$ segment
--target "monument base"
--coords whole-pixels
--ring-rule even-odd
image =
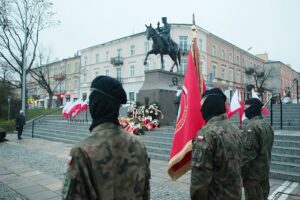
[[[170,72],[158,69],[159,70],[150,70],[145,72],[145,80],[143,85],[139,91],[137,95],[137,101],[143,104],[145,103],[146,99],[148,99],[150,104],[154,102],[158,103],[163,114],[163,119],[159,119],[161,125],[170,125],[175,122],[177,115],[176,110],[177,110],[176,106],[174,102],[178,86],[173,84],[174,77],[177,77],[178,85],[182,86],[184,78],[182,74]]]

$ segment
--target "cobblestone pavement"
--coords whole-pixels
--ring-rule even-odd
[[[36,200],[43,199],[60,199],[62,180],[67,166],[66,161],[71,145],[58,142],[54,142],[36,138],[35,139],[27,138],[21,140],[17,140],[15,135],[11,134],[7,136],[9,141],[0,144],[0,199],[21,199],[19,200],[32,199]],[[151,160],[151,199],[168,200],[178,199],[182,200],[189,199],[189,192],[190,172],[176,181],[171,181],[167,174],[167,162],[155,160]],[[299,197],[286,197],[282,195],[278,195],[279,189],[283,187],[282,185],[286,186],[284,192],[288,189],[300,194],[300,190],[298,184],[280,180],[271,180],[271,189],[270,196],[273,195],[271,199],[286,199],[295,200]],[[285,198],[278,198],[283,196]]]

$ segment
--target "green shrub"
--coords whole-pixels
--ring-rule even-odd
[[[4,128],[7,132],[13,132],[15,129],[16,123],[15,125],[15,120],[8,120],[10,121],[6,120],[1,120],[0,118],[0,127]]]

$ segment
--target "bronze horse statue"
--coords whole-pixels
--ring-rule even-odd
[[[177,73],[179,69],[178,67],[181,63],[180,50],[179,46],[172,40],[172,45],[169,51],[165,43],[158,33],[157,32],[152,26],[150,23],[150,26],[145,25],[147,29],[146,30],[146,37],[148,41],[151,38],[153,41],[152,50],[151,50],[148,52],[144,61],[144,65],[148,64],[147,63],[147,59],[150,54],[156,54],[154,55],[160,54],[161,56],[161,64],[162,68],[164,68],[163,57],[165,55],[169,55],[174,62],[174,63],[170,70],[172,72],[175,65],[176,65],[177,69]]]

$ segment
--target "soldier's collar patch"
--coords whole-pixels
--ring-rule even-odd
[[[197,135],[197,140],[199,141],[203,141],[204,140],[204,136],[199,135],[198,137]]]
[[[72,157],[70,156],[68,156],[67,161],[68,165],[70,166],[72,163]]]

